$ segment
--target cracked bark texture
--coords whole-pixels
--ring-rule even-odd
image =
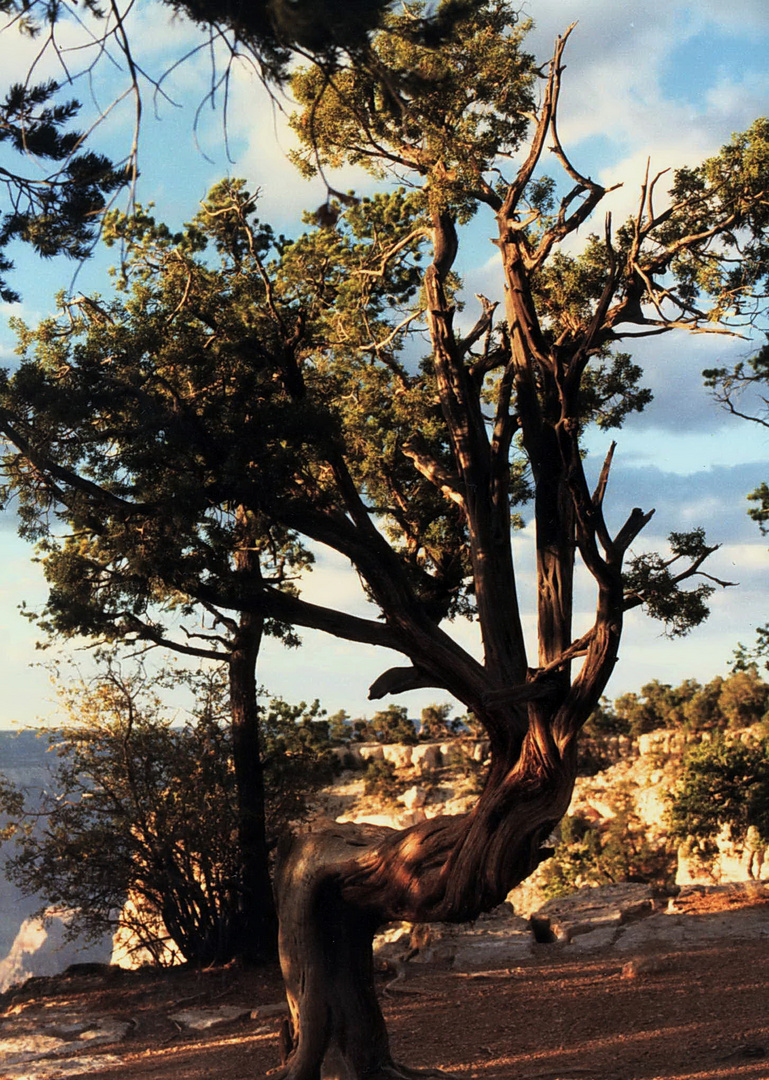
[[[400,1080],[441,1074],[410,1069],[394,1060],[374,985],[372,942],[377,928],[390,921],[466,921],[494,907],[550,853],[542,846],[569,803],[575,772],[572,752],[562,755],[551,739],[543,743],[528,735],[512,768],[492,767],[490,781],[471,814],[430,819],[401,832],[366,825],[332,824],[295,836],[280,854],[275,886],[279,900],[281,962],[290,1008],[295,1042],[282,1080]]]

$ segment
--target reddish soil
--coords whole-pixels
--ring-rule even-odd
[[[663,948],[641,958],[632,973],[625,966],[633,957],[611,951],[577,956],[565,945],[540,945],[531,958],[509,970],[472,976],[414,967],[408,980],[382,996],[395,1057],[411,1065],[444,1068],[467,1080],[769,1080],[769,937],[750,941],[724,940],[686,951]],[[34,998],[36,1005],[73,1007],[87,1015],[131,1020],[133,1027],[128,1039],[101,1051],[121,1056],[122,1064],[97,1074],[105,1080],[253,1080],[269,1075],[278,1066],[278,1020],[269,1021],[269,1031],[256,1033],[265,1021],[241,1020],[202,1035],[189,1032],[168,1018],[174,1009],[242,1003],[247,1008],[282,1000],[279,973],[249,973],[229,968],[203,972],[117,973],[72,976],[33,981],[1,1002],[8,1010]],[[735,899],[694,897],[686,902],[693,918],[707,920],[710,912],[735,906]],[[752,906],[763,907],[769,924],[769,900]]]

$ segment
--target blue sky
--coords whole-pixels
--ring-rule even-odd
[[[697,162],[769,109],[769,13],[764,0],[733,0],[732,4],[651,0],[641,9],[609,0],[528,0],[522,10],[536,21],[528,46],[544,61],[557,34],[576,21],[566,59],[560,133],[576,165],[604,183],[623,183],[610,199],[615,221],[631,210],[649,157],[654,170]],[[769,443],[766,430],[720,413],[702,386],[701,370],[749,353],[748,342],[703,336],[647,341],[637,352],[656,400],[620,432],[610,491],[610,513],[620,519],[633,505],[657,509],[642,541],[651,548],[672,530],[702,524],[722,548],[713,559],[712,572],[740,584],[713,597],[711,620],[685,640],[671,642],[661,636],[660,627],[636,612],[629,619],[619,665],[608,690],[612,697],[655,677],[674,683],[691,676],[704,680],[724,671],[737,642],[750,642],[755,627],[769,619],[768,546],[746,515],[746,493],[769,474]],[[207,189],[226,172],[243,177],[262,191],[262,215],[281,231],[296,231],[302,209],[313,208],[326,199],[322,184],[300,179],[285,158],[292,141],[283,116],[247,69],[234,71],[228,125],[232,163],[221,150],[222,112],[203,107],[194,133],[195,112],[211,79],[205,55],[180,68],[168,81],[168,91],[183,108],[159,100],[157,120],[148,97],[141,155],[140,202],[155,201],[158,214],[175,226],[192,217]],[[0,514],[0,685],[0,727],[36,722],[50,713],[50,687],[34,647],[37,634],[16,610],[22,602],[33,608],[44,600],[45,588],[29,547],[16,538],[12,516]],[[302,651],[288,652],[271,643],[263,652],[260,675],[272,691],[292,699],[319,697],[328,709],[371,714],[376,706],[366,701],[367,685],[396,658],[307,632]],[[16,312],[32,323],[49,312],[55,290],[72,285],[74,268],[57,260],[43,266],[28,253],[18,252],[16,283],[23,303],[0,308],[0,362],[12,362],[13,338],[5,323]],[[146,67],[160,73],[168,55],[197,40],[184,23],[170,23],[158,6],[139,4],[137,31]],[[358,611],[363,603],[354,573],[337,558],[322,558],[306,586],[310,599],[344,601]],[[477,229],[459,262],[470,297],[479,290],[492,297],[498,287],[489,230]],[[112,153],[125,143],[131,108],[128,102],[110,116],[97,136]],[[74,280],[76,290],[109,289],[104,274],[116,255],[102,252]],[[4,76],[22,75],[30,53],[5,35],[0,40]],[[524,587],[532,584],[530,529],[524,529],[515,542]],[[121,77],[104,70],[92,89],[103,104],[113,95]],[[338,189],[370,187],[370,181],[349,169],[331,180]],[[413,715],[428,701],[446,699],[439,691],[423,691],[402,697]],[[597,434],[588,447],[599,464],[610,438]],[[473,627],[458,623],[456,635],[475,648]],[[84,84],[75,91],[91,109],[90,91]],[[578,604],[588,619],[589,597],[580,590]]]

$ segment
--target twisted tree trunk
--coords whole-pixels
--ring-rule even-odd
[[[494,907],[550,853],[541,846],[570,803],[575,774],[573,742],[560,749],[535,723],[508,761],[496,760],[491,769],[485,790],[471,814],[430,819],[402,832],[369,826],[336,824],[295,837],[280,855],[276,879],[280,925],[279,948],[292,1019],[293,1047],[282,1080],[401,1080],[442,1074],[416,1071],[394,1062],[375,990],[371,942],[378,927],[393,920],[465,922]]]

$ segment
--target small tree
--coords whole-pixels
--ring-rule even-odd
[[[718,705],[725,724],[732,728],[744,728],[758,723],[765,719],[769,705],[769,685],[758,674],[756,665],[752,665],[743,670],[734,672],[722,682],[718,699]]]
[[[659,728],[680,726],[682,718],[681,710],[682,698],[681,692],[670,685],[654,680],[642,687],[640,693],[628,693],[621,696],[614,703],[617,716],[626,723],[629,733],[636,736]]]
[[[419,737],[423,739],[443,739],[456,735],[461,727],[461,721],[451,721],[450,716],[453,707],[449,704],[445,703],[440,705],[432,704],[423,708],[421,712],[421,721],[419,733]]]
[[[402,743],[406,745],[414,745],[417,741],[417,735],[415,726],[408,716],[406,707],[391,704],[385,709],[376,711],[360,730],[360,734],[366,739],[385,744]]]
[[[345,745],[354,739],[354,730],[353,721],[345,709],[340,709],[328,717],[329,733],[329,737],[333,743]]]
[[[62,335],[55,319],[32,331],[18,324],[24,347],[36,353],[36,375],[25,383],[31,396],[16,417],[24,430],[28,404],[41,421],[51,377],[57,389],[49,403],[62,418],[61,405],[81,432],[72,439],[52,415],[36,429],[58,461],[45,480],[30,460],[5,458],[8,489],[18,495],[22,534],[35,539],[51,591],[38,623],[48,635],[69,638],[82,634],[107,645],[122,640],[227,664],[239,819],[238,842],[249,903],[245,906],[241,957],[248,962],[275,958],[277,927],[266,845],[256,666],[263,635],[273,634],[292,646],[299,641],[284,621],[253,611],[232,611],[227,594],[257,580],[292,596],[294,578],[312,559],[293,533],[264,518],[244,493],[222,485],[219,471],[246,479],[250,460],[249,416],[256,400],[277,402],[272,378],[251,356],[259,332],[251,323],[251,306],[266,296],[258,268],[276,241],[270,229],[248,220],[253,201],[240,183],[223,183],[213,190],[197,221],[175,237],[141,210],[131,220],[113,213],[105,228],[105,239],[125,241],[129,254],[121,270],[121,299],[107,305],[96,297],[61,303],[69,330]],[[210,244],[223,256],[218,274],[195,258]],[[205,596],[192,597],[184,583],[190,572],[204,586]],[[224,221],[229,206],[246,230],[242,237]],[[116,363],[100,377],[97,367],[107,348]],[[75,359],[70,378],[61,379],[62,367]],[[282,360],[291,367],[291,344],[287,341]],[[166,332],[181,317],[178,336]],[[223,593],[217,584],[224,571],[228,579]]]
[[[238,950],[245,917],[243,871],[237,840],[239,817],[226,679],[222,672],[148,675],[141,667],[128,673],[113,664],[94,680],[61,687],[60,697],[70,720],[47,734],[58,761],[53,771],[52,790],[29,829],[17,835],[18,852],[9,862],[9,874],[26,893],[43,897],[46,905],[74,911],[67,933],[97,937],[120,924],[139,947],[161,960],[170,944],[188,962],[200,965],[227,962]],[[276,698],[264,712],[263,752],[268,778],[268,839],[273,848],[285,830],[305,817],[312,792],[332,775],[324,724],[317,722],[318,707],[291,706]],[[174,725],[174,714],[161,700],[155,687],[177,688],[188,683],[197,695],[194,709],[181,726]]]
[[[690,750],[683,762],[679,781],[672,795],[669,816],[671,835],[689,846],[703,861],[711,862],[717,853],[717,840],[724,832],[727,839],[738,846],[744,846],[748,839],[749,830],[753,830],[763,847],[769,844],[769,745],[766,741],[746,743],[724,735],[719,735],[711,741]]]
[[[338,760],[331,754],[332,738],[330,726],[317,699],[308,706],[305,702],[292,705],[279,698],[271,698],[268,704],[260,707],[260,738],[265,780],[268,846],[273,851],[290,826],[306,819],[314,792],[322,785],[332,781]]]

